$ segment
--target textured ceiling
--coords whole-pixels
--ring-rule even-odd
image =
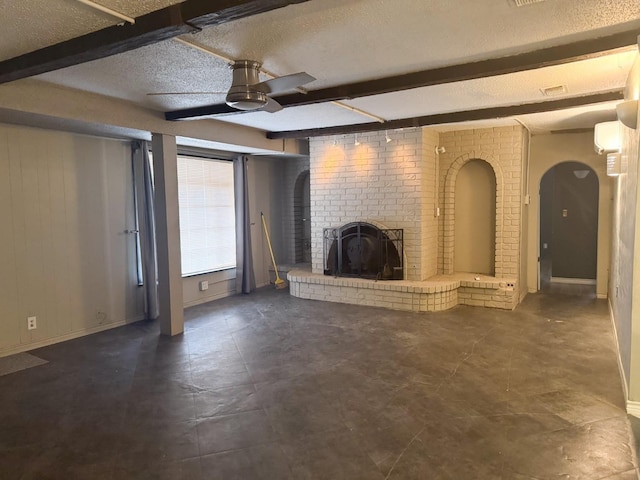
[[[318,79],[304,87],[310,90],[437,67],[509,55],[637,28],[640,34],[640,2],[634,0],[550,0],[519,8],[512,0],[315,0],[207,29],[187,37],[227,57],[261,61],[265,69],[280,76],[305,70]],[[42,80],[123,99],[160,112],[223,102],[225,95],[201,92],[224,92],[230,87],[231,73],[226,62],[171,40],[147,47],[38,76]],[[567,93],[553,99],[623,88],[637,48],[619,54],[525,72],[360,98],[343,102],[388,120],[447,112],[543,101],[540,88],[566,84]],[[0,0],[0,59],[5,59],[117,23],[114,19],[72,0]],[[219,116],[215,119],[269,130],[292,130],[371,122],[371,118],[328,104],[288,108],[273,115],[262,112]],[[526,116],[534,131],[553,130],[558,126],[572,124],[579,129],[612,114],[614,104],[600,107]],[[175,0],[99,0],[104,5],[133,17],[180,2]],[[485,122],[489,125],[515,121],[504,120]],[[164,92],[168,95],[147,95]]]
[[[628,21],[640,29],[640,2],[633,0],[553,0],[518,8],[509,0],[348,0],[314,0],[309,2],[208,29],[194,36],[196,40],[234,58],[248,58],[261,61],[267,70],[282,73],[304,70],[318,78],[312,88],[318,88],[492,57],[502,56],[590,37],[598,29],[610,33],[622,30]]]
[[[120,23],[117,19],[74,0],[0,0],[0,10],[2,14],[0,21],[0,60],[6,59]],[[174,4],[180,3],[184,0],[98,0],[97,3],[133,18]]]

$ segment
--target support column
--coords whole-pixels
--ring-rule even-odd
[[[180,235],[178,202],[177,149],[175,137],[161,134],[152,134],[152,147],[154,167],[155,193],[155,210],[157,245],[158,281],[158,290],[160,314],[159,319],[162,334],[171,336],[183,333],[184,329],[183,297],[182,284]]]

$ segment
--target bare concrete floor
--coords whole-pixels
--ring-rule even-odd
[[[187,310],[187,332],[178,338],[160,337],[155,324],[144,322],[30,352],[50,363],[0,377],[0,479],[165,479],[178,480],[381,479],[636,479],[634,444],[624,406],[606,303],[588,298],[531,294],[515,312],[463,307],[436,314],[416,314],[290,298],[286,290],[265,289],[248,296],[238,296]]]

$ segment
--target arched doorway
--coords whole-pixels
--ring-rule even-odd
[[[483,160],[475,159],[464,164],[457,175],[455,187],[455,234],[454,271],[459,272],[470,272],[491,275],[495,275],[495,239],[496,217],[496,179],[493,169],[490,164]]]
[[[597,246],[599,182],[596,173],[587,165],[576,161],[568,161],[556,165],[544,174],[540,183],[540,212],[539,271],[540,290],[564,293],[595,294],[597,262]]]
[[[310,207],[310,174],[308,170],[301,173],[296,180],[294,191],[294,227],[295,249],[295,263],[311,263],[311,230]]]

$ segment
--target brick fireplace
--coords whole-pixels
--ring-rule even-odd
[[[491,129],[469,130],[440,133],[430,128],[415,128],[388,132],[393,141],[386,143],[385,132],[372,132],[357,135],[360,145],[355,145],[354,135],[310,139],[310,171],[312,272],[291,271],[289,275],[292,294],[301,297],[385,306],[418,311],[446,309],[461,303],[511,309],[518,304],[521,264],[522,184],[526,137],[521,127],[504,127]],[[455,242],[455,192],[457,173],[472,159],[482,160],[490,166],[495,176],[495,275],[479,275],[474,272],[454,272]],[[323,230],[338,227],[352,222],[366,222],[382,229],[401,229],[404,233],[404,280],[394,283],[365,279],[343,279],[323,276]],[[435,153],[438,146],[445,147],[446,153]]]

